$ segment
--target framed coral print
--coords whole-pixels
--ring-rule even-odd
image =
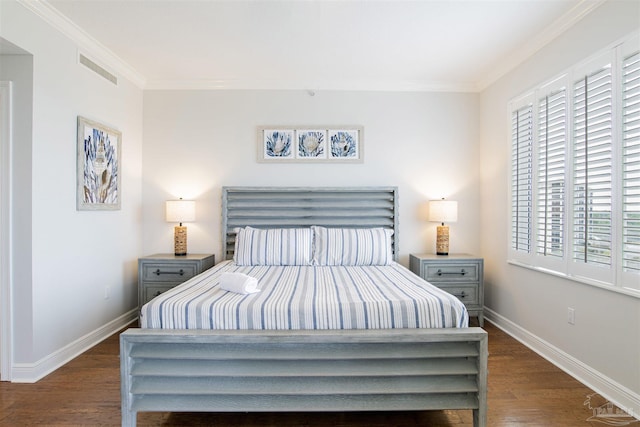
[[[121,204],[121,132],[91,120],[78,116],[77,131],[77,210],[120,210]]]
[[[360,144],[359,131],[354,129],[339,129],[337,130],[329,130],[330,158],[338,160],[359,160],[361,156],[360,154],[361,150]]]
[[[296,159],[307,159],[311,160],[316,159],[326,159],[327,155],[327,148],[326,139],[327,131],[323,129],[314,129],[310,130],[304,129],[296,129]]]
[[[294,159],[294,134],[294,130],[281,128],[279,129],[272,128],[270,129],[261,129],[260,134],[261,137],[259,141],[261,146],[261,160],[265,161]]]
[[[297,162],[314,163],[335,162],[354,163],[363,161],[363,128],[359,126],[313,126],[271,126],[258,128],[258,162]]]

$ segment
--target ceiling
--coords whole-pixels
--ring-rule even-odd
[[[521,62],[600,4],[603,0],[438,0],[412,1],[238,0],[42,0],[67,18],[106,51],[125,63],[143,78],[145,88],[156,89],[193,88],[343,90],[416,90],[479,91]]]

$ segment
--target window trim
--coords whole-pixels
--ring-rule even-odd
[[[507,264],[535,271],[575,282],[588,285],[616,293],[640,299],[640,289],[636,290],[637,289],[621,286],[615,286],[605,282],[600,282],[600,281],[585,277],[573,275],[548,268],[537,266],[524,262],[513,259],[508,259]]]

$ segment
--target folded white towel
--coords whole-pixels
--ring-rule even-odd
[[[256,278],[240,273],[225,272],[220,277],[220,285],[222,289],[241,294],[251,294],[261,291],[257,289],[258,281]]]

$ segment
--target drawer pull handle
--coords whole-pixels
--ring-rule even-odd
[[[181,276],[185,275],[184,274],[184,270],[182,269],[179,270],[179,272],[169,271],[162,271],[159,269],[158,269],[153,273],[159,276],[163,274],[178,274]]]
[[[459,294],[454,294],[454,296],[459,297],[457,298],[463,299],[465,298],[467,294],[463,291]]]
[[[460,270],[460,272],[444,272],[440,269],[437,270],[437,274],[438,276],[447,275],[460,275],[464,276],[466,273],[467,272],[463,269]]]

